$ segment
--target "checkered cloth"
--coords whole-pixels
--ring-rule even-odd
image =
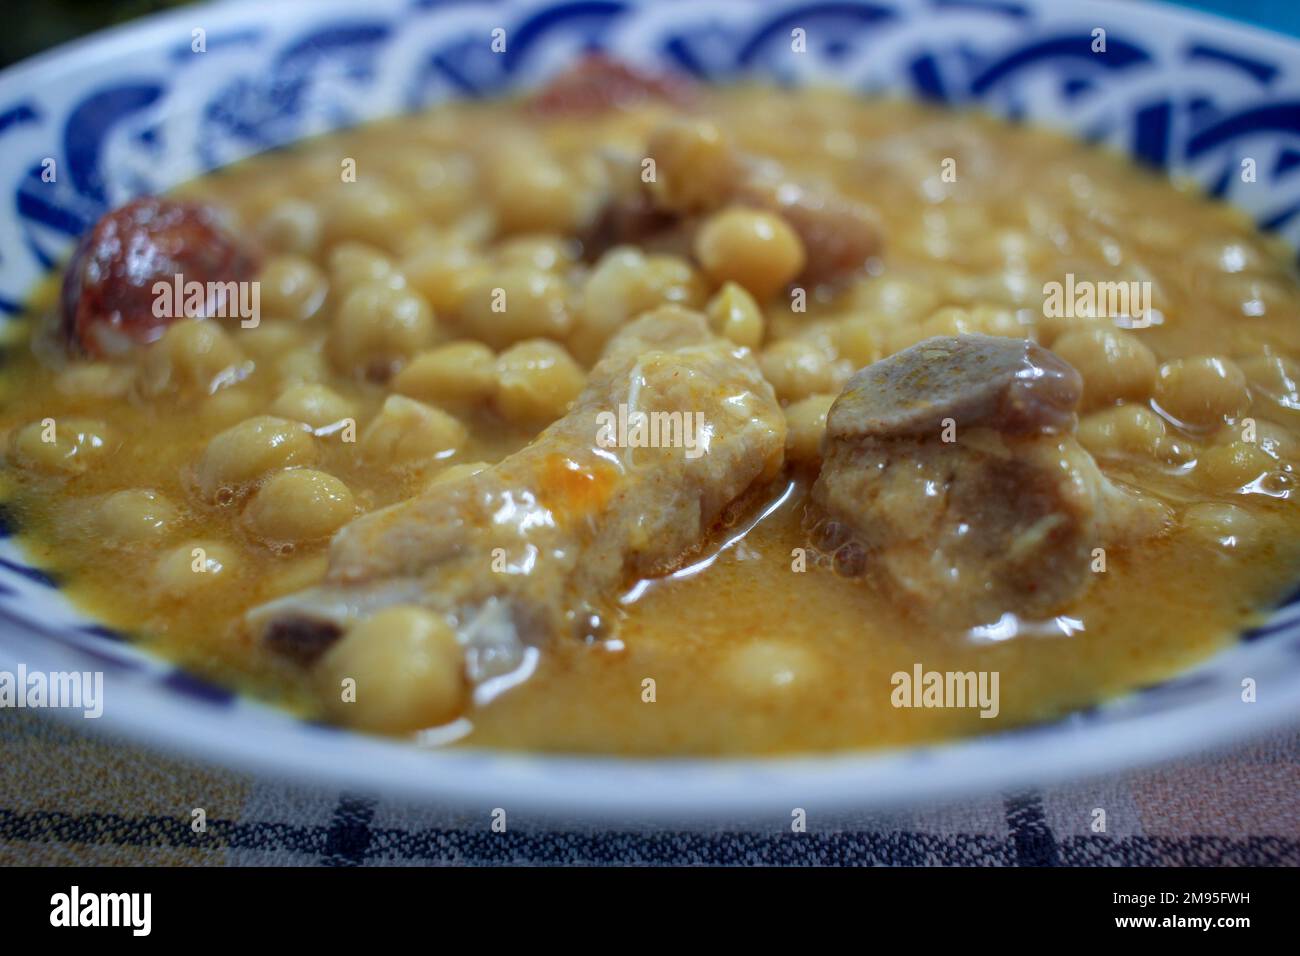
[[[521,812],[508,816],[506,833],[492,832],[490,810],[458,811],[293,786],[175,760],[86,732],[32,711],[6,710],[0,721],[0,864],[214,864],[241,865],[479,864],[788,865],[827,864],[1048,865],[1300,865],[1300,729],[1217,755],[1074,785],[974,799],[956,805],[808,817],[807,833],[791,833],[789,817],[733,821],[725,826],[531,819]],[[193,832],[190,812],[197,806],[206,810],[206,833]],[[1094,807],[1106,810],[1106,833],[1092,833]]]

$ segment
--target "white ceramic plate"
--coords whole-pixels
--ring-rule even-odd
[[[141,192],[154,192],[235,159],[321,131],[459,96],[487,95],[535,84],[591,48],[721,81],[748,75],[793,82],[827,80],[865,91],[896,90],[1067,128],[1201,181],[1295,244],[1300,237],[1300,43],[1173,8],[1128,2],[889,0],[867,3],[634,2],[488,3],[329,2],[269,4],[235,3],[185,9],[71,44],[0,74],[0,289],[0,312],[12,316],[38,277],[103,210]],[[466,804],[601,814],[707,815],[905,802],[1115,770],[1230,741],[1300,716],[1300,594],[1283,605],[1270,623],[1189,674],[1052,724],[939,746],[799,759],[686,760],[549,757],[425,749],[311,724],[204,683],[122,641],[71,607],[50,578],[31,566],[15,538],[0,538],[0,670],[103,670],[107,676],[101,728],[201,760],[330,785]],[[1245,185],[1235,173],[1244,154],[1256,158],[1259,182]],[[508,54],[492,55],[487,41],[498,26],[508,31]],[[43,183],[39,174],[47,157],[58,163],[58,182]],[[1106,30],[1107,55],[1090,53],[1094,29]],[[1242,679],[1258,682],[1258,701],[1241,702]],[[792,29],[807,36],[807,53],[791,52]],[[200,28],[208,51],[191,50]]]

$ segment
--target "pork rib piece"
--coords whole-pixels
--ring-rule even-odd
[[[848,575],[880,574],[897,596],[929,616],[966,626],[994,622],[1006,611],[1037,619],[1057,612],[1089,583],[1095,548],[1117,547],[1161,531],[1169,517],[1165,506],[1108,480],[1072,435],[1082,382],[1076,371],[1056,355],[1030,341],[976,335],[930,339],[867,367],[854,375],[829,411],[822,470],[812,492],[814,544],[835,554],[835,566]]]
[[[331,543],[328,573],[322,585],[251,610],[250,625],[272,646],[308,662],[354,621],[394,603],[416,603],[446,615],[470,650],[470,677],[482,681],[515,665],[522,649],[564,634],[584,636],[598,630],[601,610],[629,580],[668,572],[699,547],[710,530],[746,493],[775,475],[782,467],[785,425],[781,409],[749,352],[710,334],[703,316],[667,307],[637,319],[612,339],[574,408],[527,447],[485,471],[436,485],[419,497],[359,518],[339,531]],[[634,423],[636,413],[675,413],[682,428],[698,426],[698,433],[672,432],[694,447],[609,447],[620,404]]]

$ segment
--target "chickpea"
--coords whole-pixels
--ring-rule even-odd
[[[437,315],[459,316],[470,293],[488,281],[492,274],[487,264],[477,253],[467,247],[438,244],[414,250],[402,262],[402,270],[413,288],[425,297]]]
[[[561,166],[534,149],[505,150],[497,155],[488,170],[488,193],[501,230],[506,233],[539,232],[570,233],[577,227],[584,211],[582,199],[575,181]]]
[[[409,282],[410,278],[402,264],[408,259],[416,254],[431,248],[442,250],[470,248],[452,236],[451,232],[423,222],[401,238],[393,259],[399,271]]]
[[[257,236],[262,245],[273,251],[304,256],[312,256],[319,248],[322,232],[321,216],[317,209],[306,201],[295,199],[285,199],[273,206],[262,218],[257,229]]]
[[[271,406],[271,412],[277,416],[293,421],[303,422],[314,429],[320,429],[355,416],[354,404],[328,387],[320,384],[300,383],[285,389]]]
[[[1132,334],[1112,329],[1077,329],[1065,333],[1052,345],[1052,350],[1080,373],[1084,383],[1081,406],[1086,409],[1097,408],[1123,401],[1142,401],[1150,396],[1155,383],[1156,361],[1154,354]]]
[[[112,493],[99,502],[96,514],[99,530],[107,538],[115,543],[127,545],[158,541],[169,533],[177,518],[176,508],[166,497],[155,491],[144,489],[131,489]]]
[[[729,207],[709,218],[702,226],[695,240],[695,255],[707,274],[717,282],[735,281],[746,288],[758,301],[764,302],[795,278],[803,270],[805,254],[801,239],[783,218],[763,211],[741,207]]]
[[[979,306],[972,308],[946,307],[939,309],[918,325],[903,325],[890,330],[889,339],[890,352],[896,352],[932,337],[977,334],[1018,338],[1026,337],[1027,332],[1011,310],[987,306]]]
[[[1081,444],[1094,455],[1101,458],[1128,455],[1142,455],[1154,458],[1159,457],[1162,440],[1167,432],[1164,420],[1141,404],[1125,404],[1092,413],[1081,420],[1076,433]]]
[[[1259,543],[1260,527],[1258,519],[1245,509],[1231,504],[1209,503],[1200,503],[1191,506],[1183,513],[1182,522],[1183,529],[1203,543],[1229,551],[1251,548]]]
[[[303,344],[306,340],[302,326],[287,320],[262,321],[256,328],[245,330],[240,336],[240,346],[259,363],[268,362],[287,353]]]
[[[328,282],[323,272],[308,259],[294,255],[281,255],[267,261],[259,277],[260,285],[261,306],[272,316],[296,320],[310,319],[318,313],[326,297]]]
[[[491,398],[496,388],[496,357],[491,349],[481,343],[472,341],[458,341],[419,354],[395,376],[392,385],[396,392],[420,400],[438,404],[475,404]]]
[[[1160,367],[1157,378],[1155,399],[1162,410],[1189,427],[1202,428],[1218,425],[1226,419],[1235,419],[1250,406],[1250,397],[1244,374],[1236,364],[1225,358],[1202,356],[1169,361]]]
[[[573,241],[557,235],[544,234],[519,236],[505,240],[495,248],[496,259],[504,267],[530,269],[559,274],[573,266],[577,259]]]
[[[933,313],[940,303],[940,293],[935,288],[933,283],[908,277],[886,275],[856,285],[847,291],[849,308],[877,318],[887,325],[902,325],[920,321]]]
[[[399,395],[391,395],[385,401],[380,413],[365,430],[360,443],[363,458],[387,466],[417,466],[451,456],[464,445],[468,437],[465,426],[444,411]]]
[[[268,541],[298,543],[326,537],[351,520],[356,510],[352,493],[342,481],[327,473],[305,468],[294,468],[277,472],[267,479],[259,488],[246,509],[244,519],[255,534]]]
[[[418,223],[417,212],[404,196],[392,189],[375,183],[342,183],[335,188],[324,208],[324,235],[326,244],[331,246],[350,240],[364,242],[390,251],[394,250],[402,235]]]
[[[207,588],[227,580],[238,571],[238,559],[234,549],[224,543],[209,541],[193,541],[167,552],[158,562],[152,579],[157,598],[169,600],[184,600],[201,593]]]
[[[316,553],[303,556],[281,556],[266,578],[266,593],[271,597],[292,594],[321,583],[328,571],[328,553]]]
[[[850,362],[855,370],[871,364],[882,357],[878,342],[877,326],[869,316],[854,315],[840,321],[835,330],[835,343],[837,352]]]
[[[1160,437],[1156,443],[1156,459],[1168,465],[1178,468],[1194,463],[1198,452],[1196,448],[1190,442],[1175,436],[1170,435]]]
[[[733,282],[726,282],[708,305],[706,312],[713,331],[738,345],[757,350],[763,337],[763,317],[755,301],[744,288]]]
[[[1133,237],[1139,245],[1169,253],[1182,250],[1185,246],[1185,237],[1177,227],[1165,220],[1148,218],[1137,221],[1134,225]]]
[[[468,245],[475,248],[481,248],[490,241],[500,238],[500,233],[495,215],[489,208],[479,208],[465,215],[447,227],[446,237],[449,241]]]
[[[792,403],[784,409],[787,426],[786,441],[787,460],[800,463],[818,463],[821,459],[821,447],[829,411],[837,396],[832,394],[816,394]]]
[[[55,377],[54,387],[61,395],[77,400],[93,401],[122,398],[128,394],[135,376],[131,368],[100,362],[83,362],[69,365]]]
[[[54,474],[73,474],[83,472],[117,450],[120,443],[111,429],[101,421],[74,417],[59,419],[49,418],[23,426],[11,437],[11,447],[16,463],[26,469]]]
[[[1212,298],[1224,311],[1239,317],[1252,318],[1285,315],[1291,307],[1292,297],[1290,282],[1259,275],[1239,274],[1235,275],[1217,275],[1209,290]]]
[[[705,300],[704,284],[690,264],[679,257],[667,255],[645,256],[640,250],[630,247],[617,247],[605,253],[588,276],[583,292],[582,306],[568,343],[572,353],[589,363],[598,357],[608,339],[629,319],[661,305],[697,306]]]
[[[548,423],[564,415],[585,386],[585,374],[562,347],[543,338],[520,343],[501,353],[497,361],[498,387],[496,401],[501,413],[511,422],[529,424]]]
[[[469,694],[462,649],[453,631],[444,620],[417,606],[399,606],[383,610],[351,628],[321,659],[314,670],[321,700],[330,716],[352,726],[385,733],[400,733],[443,724],[457,718],[467,705]],[[354,682],[355,700],[345,700],[342,686],[348,680]]]
[[[1224,427],[1216,438],[1216,443],[1224,444],[1239,440],[1253,443],[1273,459],[1280,461],[1300,461],[1300,439],[1289,429],[1269,420],[1245,418],[1235,425]]]
[[[395,289],[379,281],[371,281],[355,286],[342,302],[335,317],[330,343],[334,360],[341,368],[362,372],[367,375],[385,377],[404,360],[432,344],[437,334],[432,312],[422,297],[408,289]]]
[[[1284,356],[1269,355],[1242,359],[1239,363],[1254,396],[1271,404],[1279,414],[1294,418],[1300,408],[1300,363]]]
[[[526,339],[542,337],[563,338],[573,323],[566,304],[567,288],[563,280],[547,272],[528,268],[513,268],[495,272],[482,279],[470,289],[462,306],[461,324],[468,333],[496,350]]]
[[[1276,468],[1275,461],[1259,445],[1236,441],[1229,444],[1207,447],[1198,455],[1195,470],[1196,477],[1207,488],[1217,491],[1232,491],[1240,489]]]
[[[707,297],[704,280],[686,259],[670,254],[652,254],[644,257],[640,267],[639,288],[634,291],[634,298],[639,297],[647,303],[644,308],[635,308],[627,315],[631,317],[661,305],[672,305],[689,308],[703,305]]]
[[[1229,274],[1237,274],[1246,271],[1258,271],[1265,265],[1264,260],[1259,251],[1240,241],[1231,239],[1225,241],[1222,237],[1212,237],[1196,244],[1191,251],[1189,258],[1199,267]]]
[[[225,388],[206,399],[199,408],[199,414],[203,423],[210,426],[225,428],[258,414],[263,406],[263,402],[258,396],[242,387]]]
[[[722,661],[722,675],[727,685],[745,697],[758,700],[779,698],[787,695],[807,692],[819,686],[824,667],[814,652],[801,645],[786,641],[760,640],[744,644],[729,651]]]
[[[979,305],[962,311],[963,315],[958,318],[957,323],[966,334],[980,334],[1016,338],[1026,338],[1030,336],[1031,325],[1022,320],[1019,314],[1011,309],[999,306]]]
[[[1115,326],[1109,318],[1092,316],[1079,316],[1054,315],[1050,316],[1036,316],[1034,324],[1039,344],[1055,349],[1055,343],[1065,335],[1076,332],[1105,331],[1116,331]]]
[[[654,131],[648,141],[647,155],[655,160],[655,178],[648,185],[658,207],[681,213],[701,212],[716,207],[720,199],[732,191],[741,172],[738,159],[730,143],[718,126],[707,120],[694,119],[667,123]]]
[[[298,384],[320,383],[330,378],[330,369],[325,357],[317,347],[305,346],[289,351],[274,362],[274,373],[279,383],[286,387]],[[382,367],[377,366],[366,370],[373,373],[377,370],[382,371]]]
[[[629,245],[620,245],[607,250],[595,264],[588,276],[585,292],[586,298],[594,301],[595,311],[618,311],[621,320],[638,309],[639,302],[628,302],[637,292],[636,279],[644,269],[646,256],[640,249]]]
[[[358,285],[370,282],[379,282],[394,288],[403,288],[407,282],[406,278],[393,262],[383,251],[365,243],[345,242],[334,247],[329,254],[329,285],[336,294],[343,295]]]
[[[776,343],[765,349],[760,358],[760,366],[764,375],[774,388],[778,397],[784,401],[796,401],[817,393],[836,393],[848,378],[847,370],[830,361],[824,352],[812,343],[797,339],[788,339]]]
[[[181,319],[171,324],[161,338],[146,349],[138,378],[140,392],[150,398],[177,390],[190,391],[210,394],[245,377],[252,369],[241,350],[214,319]]]
[[[425,155],[399,156],[396,172],[403,182],[404,192],[416,206],[420,213],[438,224],[446,224],[471,211],[479,201],[476,165],[469,156],[461,154],[431,156]]]
[[[316,448],[310,431],[306,425],[271,416],[259,416],[244,421],[214,436],[208,444],[198,466],[198,486],[205,499],[213,501],[228,495],[275,469],[311,462],[315,458]]]

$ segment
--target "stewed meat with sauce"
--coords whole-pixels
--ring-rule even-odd
[[[992,726],[973,711],[894,708],[891,675],[918,665],[948,674],[995,670],[1005,678],[998,727],[1029,723],[1170,675],[1234,638],[1295,584],[1300,523],[1293,501],[1300,449],[1294,256],[1232,209],[1057,133],[832,89],[712,86],[593,56],[531,96],[438,107],[302,142],[107,213],[31,303],[31,348],[12,342],[0,380],[0,461],[6,523],[91,615],[202,674],[349,727],[515,750],[654,755],[820,752],[930,742]],[[670,416],[666,442],[605,434],[641,413]],[[1149,325],[1107,292],[1150,279]],[[1071,277],[1099,294],[1061,312],[1047,290]],[[258,321],[217,308],[230,285],[257,297]],[[200,287],[178,307],[153,295],[179,278]],[[1006,615],[1043,623],[979,630]]]
[[[300,658],[321,650],[343,628],[392,604],[419,604],[449,617],[480,661],[491,658],[489,678],[505,661],[516,662],[524,645],[543,645],[558,635],[589,636],[620,587],[638,578],[664,574],[700,547],[726,510],[775,475],[782,465],[786,423],[770,388],[749,353],[710,333],[702,316],[667,307],[632,322],[612,340],[573,409],[527,447],[489,469],[438,484],[419,497],[363,517],[342,529],[331,544],[329,573],[321,586],[253,611],[251,618],[266,639]],[[650,416],[670,415],[697,432],[679,446],[623,447],[601,440],[607,414],[617,416],[621,407]]]
[[[865,368],[852,378],[828,414],[823,467],[813,490],[815,533],[823,548],[834,551],[837,567],[851,575],[882,576],[899,597],[929,614],[973,624],[990,623],[1007,611],[1035,618],[1056,613],[1086,586],[1098,548],[1122,545],[1158,532],[1167,518],[1165,507],[1107,479],[1072,435],[1082,383],[1077,371],[1051,352],[1027,340],[973,335],[930,339]]]

